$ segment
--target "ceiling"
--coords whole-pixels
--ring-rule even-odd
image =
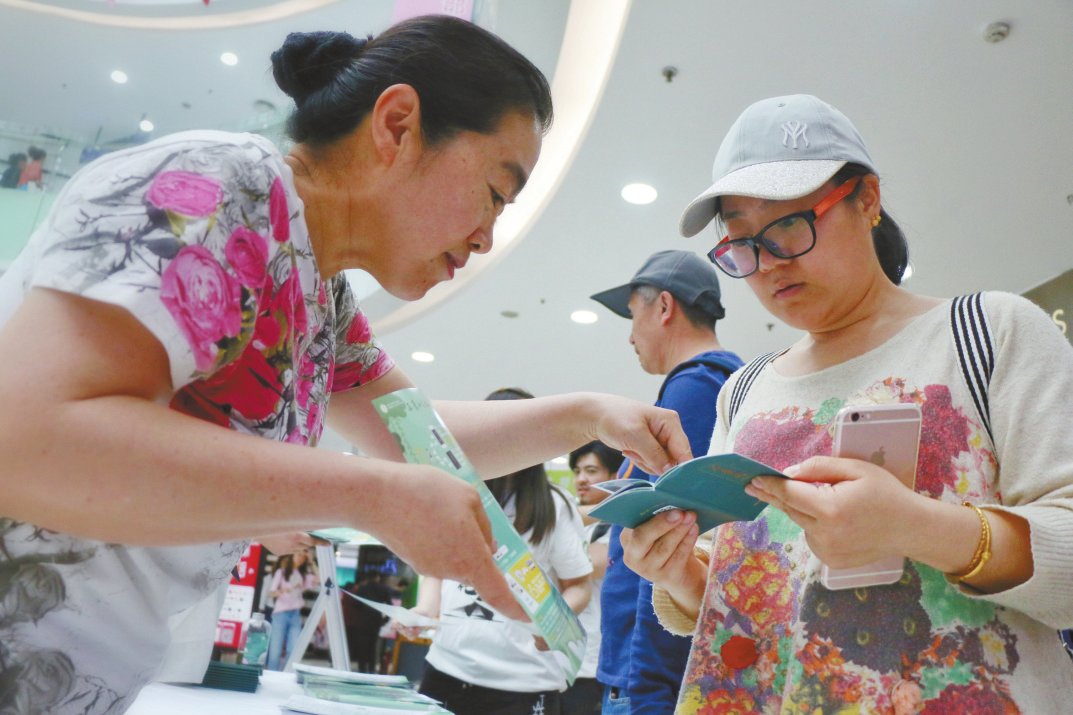
[[[947,296],[987,288],[1021,292],[1073,267],[1073,4],[1066,0],[876,0],[847,7],[842,1],[633,0],[615,63],[590,129],[550,204],[521,241],[486,273],[419,317],[381,336],[406,372],[434,398],[471,399],[510,384],[541,394],[578,390],[610,391],[650,402],[660,378],[643,374],[627,341],[630,325],[587,298],[594,292],[626,282],[648,254],[667,247],[706,251],[713,239],[710,229],[692,240],[679,237],[676,228],[681,208],[707,185],[717,143],[742,108],[762,97],[799,92],[814,93],[843,110],[858,125],[881,171],[885,206],[907,232],[915,274],[905,286],[925,294]],[[142,113],[150,113],[159,133],[190,127],[241,126],[264,100],[284,109],[287,103],[272,83],[266,58],[290,29],[346,29],[356,34],[378,31],[390,23],[391,1],[340,0],[279,20],[231,28],[181,31],[133,30],[76,22],[14,8],[15,0],[0,0],[0,40],[9,64],[0,78],[1,119],[106,140],[130,134]],[[478,21],[503,35],[552,76],[569,0],[477,0]],[[798,335],[768,315],[740,280],[723,280],[727,317],[717,325],[720,341],[746,358],[787,344]],[[656,186],[660,197],[646,207],[627,204],[618,196],[622,185],[639,180]],[[228,14],[274,3],[214,0],[182,12]],[[984,28],[997,20],[1011,25],[1007,40],[985,43]],[[569,321],[572,310],[593,309],[601,318],[590,326]],[[55,0],[49,4],[108,11],[106,3]],[[107,74],[120,65],[132,77],[126,86],[113,85]],[[217,58],[225,49],[239,54],[239,65],[225,68]],[[409,356],[418,349],[436,354],[434,363],[415,363]],[[176,14],[175,7],[137,8],[143,14]],[[661,72],[668,65],[679,71],[670,83]]]

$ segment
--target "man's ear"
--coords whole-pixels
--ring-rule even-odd
[[[406,84],[395,84],[385,89],[375,103],[370,116],[372,140],[378,157],[386,164],[392,164],[403,152],[419,150],[422,146],[420,100],[416,90],[411,86]]]
[[[661,325],[668,325],[677,311],[678,307],[676,300],[670,292],[663,290],[659,296],[660,318]]]

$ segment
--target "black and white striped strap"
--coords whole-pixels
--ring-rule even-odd
[[[966,385],[971,395],[983,424],[989,436],[993,441],[990,419],[988,393],[989,384],[994,367],[994,354],[992,345],[991,332],[982,303],[982,294],[978,292],[953,299],[951,306],[951,325],[955,348]]]
[[[781,350],[768,353],[755,358],[741,369],[739,378],[732,388],[727,425],[731,424],[739,408],[756,378],[767,364],[786,350]]]

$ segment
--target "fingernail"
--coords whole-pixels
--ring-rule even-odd
[[[682,520],[684,514],[679,510],[675,509],[667,512],[667,521],[671,523],[676,523]]]
[[[799,465],[793,465],[783,470],[783,473],[787,476],[791,477],[795,477],[799,473],[800,469]]]

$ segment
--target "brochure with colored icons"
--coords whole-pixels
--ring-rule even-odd
[[[746,494],[743,488],[756,476],[788,477],[771,467],[738,454],[730,453],[698,457],[671,468],[653,483],[643,479],[619,479],[598,483],[593,486],[611,494],[588,513],[591,517],[633,529],[662,511],[678,509],[695,512],[699,529],[702,533],[725,522],[753,520],[768,505]]]
[[[435,466],[471,484],[477,489],[491,525],[496,548],[493,557],[515,597],[563,668],[567,681],[572,684],[580,667],[585,650],[586,634],[576,616],[532,555],[526,542],[518,533],[425,396],[417,388],[406,388],[372,400],[379,415],[398,442],[407,461]]]

